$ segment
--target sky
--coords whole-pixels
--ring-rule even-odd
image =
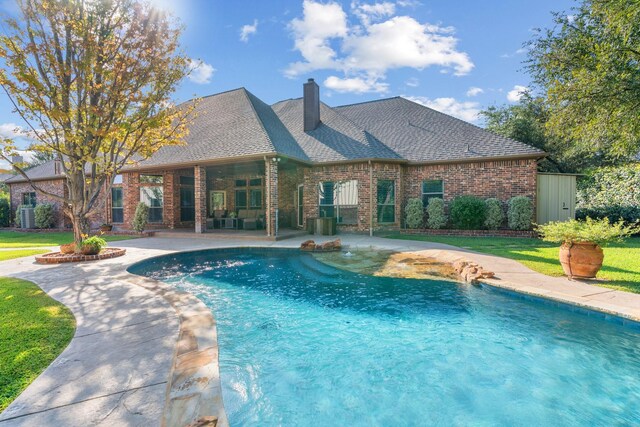
[[[514,103],[532,85],[523,64],[527,54],[523,44],[534,36],[534,28],[546,28],[552,25],[552,11],[570,14],[575,2],[566,0],[369,0],[150,0],[158,7],[168,11],[183,23],[182,48],[192,59],[193,71],[182,83],[174,96],[177,102],[243,87],[268,103],[302,96],[302,83],[313,77],[320,87],[322,101],[332,106],[349,104],[396,96],[401,96],[478,125],[484,125],[478,112],[490,106]],[[4,94],[0,94],[0,135],[11,136],[15,128],[23,125]],[[0,0],[0,10],[11,13],[15,8],[13,0]]]

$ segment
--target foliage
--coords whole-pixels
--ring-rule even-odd
[[[408,200],[405,210],[405,224],[407,228],[412,229],[418,229],[423,225],[424,213],[422,202],[419,198],[412,198]]]
[[[485,212],[486,214],[484,224],[485,228],[492,230],[497,230],[503,224],[505,217],[503,207],[501,201],[495,198],[490,198],[485,200]]]
[[[492,106],[481,112],[486,122],[486,129],[498,134],[527,144],[545,151],[549,155],[539,162],[539,170],[547,172],[577,172],[589,167],[597,167],[615,163],[620,160],[616,155],[609,155],[608,150],[587,145],[576,144],[555,134],[546,126],[550,115],[549,110],[543,98],[530,96],[527,92],[517,104],[498,106]]]
[[[28,163],[28,168],[32,168],[46,163],[55,159],[55,156],[53,152],[49,152],[33,151],[32,154],[31,159]]]
[[[459,196],[454,199],[450,206],[450,216],[453,227],[457,229],[467,229],[476,230],[482,228],[485,220],[486,208],[483,200],[474,196]]]
[[[631,224],[640,221],[640,206],[627,206],[611,205],[611,206],[588,208],[580,208],[576,209],[576,219],[583,220],[589,217],[596,219],[608,218],[612,222],[616,222],[621,220],[627,224]]]
[[[94,236],[83,238],[81,246],[84,247],[88,246],[93,248],[96,252],[100,252],[101,250],[107,246],[107,241],[103,238],[99,236],[95,235]]]
[[[67,308],[47,295],[33,283],[13,278],[0,278],[0,340],[2,347],[0,354],[0,411],[4,410],[66,347],[74,334],[75,319]]]
[[[512,259],[517,261],[537,272],[552,276],[563,276],[564,272],[559,262],[557,245],[532,238],[478,237],[413,235],[395,233],[386,236],[397,239],[424,241],[443,243],[455,246],[467,248],[471,250]],[[631,238],[622,243],[616,243],[604,248],[605,257],[603,267],[598,273],[597,278],[605,280],[598,283],[598,286],[622,290],[629,292],[640,293],[640,265],[637,261],[640,257],[640,238]]]
[[[148,221],[149,211],[149,207],[143,202],[139,202],[136,208],[134,216],[133,224],[133,229],[139,233],[143,232],[146,227]]]
[[[44,233],[12,231],[0,231],[0,248],[25,248],[40,247],[57,246],[74,242],[74,237],[72,232],[50,232]],[[105,235],[104,238],[109,242],[131,239],[137,237],[122,235]]]
[[[430,198],[426,211],[428,216],[427,221],[427,226],[431,229],[440,229],[444,227],[447,223],[447,218],[445,214],[445,208],[444,201],[439,198]]]
[[[34,208],[35,224],[36,228],[45,229],[53,227],[55,223],[55,216],[54,207],[52,204],[44,203],[43,204],[39,204]]]
[[[593,152],[605,152],[620,159],[628,159],[640,152],[640,124],[637,101],[640,97],[640,3],[636,0],[584,0],[570,15],[564,12],[555,14],[555,26],[551,29],[538,31],[537,37],[529,43],[529,54],[528,69],[536,84],[544,90],[550,113],[547,128],[563,139]]]
[[[3,193],[0,193],[0,227],[6,227],[10,226],[11,220],[11,211],[9,197]]]
[[[19,228],[21,227],[21,213],[22,209],[28,208],[32,208],[34,206],[21,204],[17,207],[15,216],[14,221],[15,225]]]
[[[531,228],[533,217],[533,207],[532,202],[528,197],[522,196],[517,196],[512,198],[508,202],[508,207],[507,216],[509,228],[515,230],[528,230]]]
[[[165,145],[181,143],[187,131],[187,124],[194,102],[173,108],[170,97],[188,70],[192,60],[181,52],[178,41],[181,30],[167,14],[153,8],[150,2],[139,0],[81,1],[31,0],[18,2],[20,15],[17,19],[6,18],[0,38],[0,55],[3,59],[3,66],[0,70],[0,84],[17,112],[27,124],[26,136],[33,141],[29,149],[58,160],[67,180],[65,196],[51,193],[34,182],[29,182],[37,191],[64,205],[64,214],[72,220],[76,245],[81,242],[81,235],[88,233],[89,223],[87,219],[104,189],[108,192],[112,177],[135,157],[143,160]],[[14,140],[0,139],[0,157],[8,161],[18,150]],[[13,165],[16,170],[28,179],[21,165]]]
[[[543,237],[544,241],[560,243],[568,243],[591,242],[603,246],[615,242],[620,242],[631,235],[640,231],[640,227],[636,225],[625,225],[623,221],[611,224],[608,218],[597,220],[588,217],[585,221],[581,221],[572,219],[567,221],[559,222],[551,222],[547,224],[537,226],[537,230]]]

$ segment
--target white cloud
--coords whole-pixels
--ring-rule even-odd
[[[383,93],[388,91],[388,84],[380,82],[375,79],[369,79],[369,80],[357,77],[355,78],[341,78],[334,76],[329,76],[324,82],[324,86],[337,92],[343,93],[347,92],[359,94],[370,92]]]
[[[520,100],[529,90],[529,88],[525,86],[519,85],[515,85],[512,90],[507,93],[507,100],[514,103],[520,101]]]
[[[394,14],[396,5],[390,2],[386,2],[370,4],[362,4],[356,0],[351,3],[351,8],[354,14],[361,20],[364,25],[368,25],[373,21],[377,21]]]
[[[0,126],[0,137],[11,138],[24,137],[24,131],[22,127],[14,123],[2,123]]]
[[[258,20],[254,18],[254,21],[252,25],[247,24],[247,25],[242,26],[240,32],[240,40],[246,43],[249,39],[249,36],[255,34],[257,31],[258,24]]]
[[[212,77],[215,71],[212,65],[208,64],[201,60],[197,60],[191,59],[190,63],[190,67],[191,71],[188,77],[191,81],[197,84],[206,84],[210,83]]]
[[[480,94],[484,93],[484,91],[482,88],[476,87],[470,87],[466,93],[467,97],[474,97]]]
[[[418,79],[414,77],[410,78],[404,83],[408,86],[411,87],[418,87],[420,83]]]
[[[475,123],[479,120],[480,107],[479,103],[468,101],[457,101],[456,99],[447,97],[432,99],[425,97],[404,96],[404,98],[417,103],[441,112],[471,123]]]
[[[405,67],[419,69],[435,66],[451,69],[455,75],[464,75],[470,72],[474,66],[467,53],[456,50],[458,40],[453,35],[455,29],[427,23],[423,24],[408,16],[391,16],[395,11],[395,6],[388,2],[365,5],[358,2],[352,3],[352,13],[361,19],[362,25],[349,26],[347,16],[341,5],[335,2],[325,3],[318,3],[312,0],[305,0],[303,4],[303,17],[292,20],[289,26],[292,32],[296,48],[305,60],[289,64],[285,72],[286,77],[295,77],[315,70],[326,69],[334,70],[344,73],[344,79],[358,79],[363,81],[377,83],[372,85],[386,90],[387,85],[383,83],[389,70]]]

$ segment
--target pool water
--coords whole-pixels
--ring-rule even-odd
[[[519,297],[487,286],[479,287],[449,282],[373,277],[338,270],[321,263],[309,255],[290,250],[240,249],[191,252],[156,258],[133,266],[129,271],[162,280],[194,294],[207,304],[216,316],[224,405],[232,426],[397,426],[450,425],[509,426],[636,425],[640,423],[640,327],[626,322],[606,320],[601,314]]]

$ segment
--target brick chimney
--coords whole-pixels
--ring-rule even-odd
[[[19,164],[24,162],[24,160],[23,156],[19,155],[13,155],[11,158],[11,163],[14,164]]]
[[[304,117],[304,132],[315,130],[320,123],[320,108],[319,87],[315,82],[313,78],[309,78],[307,82],[303,86],[303,95]]]

